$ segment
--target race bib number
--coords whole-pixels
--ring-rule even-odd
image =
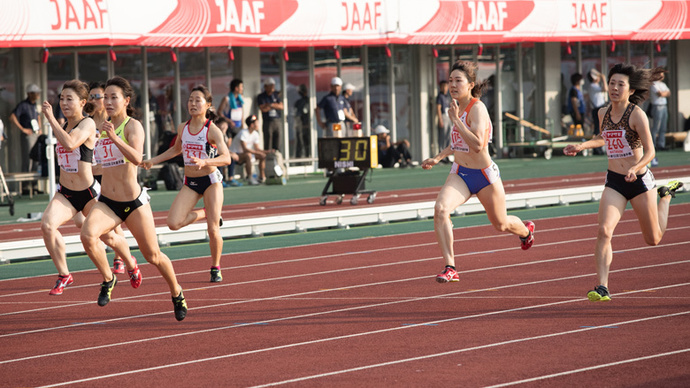
[[[124,164],[125,163],[124,156],[118,147],[114,144],[110,138],[101,138],[98,143],[98,150],[97,155],[100,160],[100,164],[104,167],[112,167]]]
[[[602,137],[606,140],[606,145],[607,155],[609,159],[613,159],[624,158],[632,156],[633,152],[625,137],[625,129],[620,129],[618,130],[608,130],[602,132]]]
[[[469,146],[465,142],[456,126],[453,126],[451,133],[451,150],[456,151],[467,153],[469,153]]]
[[[62,145],[58,144],[56,147],[56,151],[58,159],[58,163],[61,169],[66,172],[74,173],[78,172],[78,163],[80,159],[80,151],[78,147],[70,152],[66,150]]]
[[[202,159],[206,159],[207,157],[205,150],[203,145],[191,143],[183,143],[183,154],[184,164],[188,166],[192,166],[196,164],[192,160],[192,158]]]

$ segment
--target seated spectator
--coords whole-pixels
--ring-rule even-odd
[[[247,178],[248,185],[257,185],[265,181],[265,171],[266,157],[267,153],[272,152],[263,150],[261,144],[261,139],[258,131],[257,118],[254,114],[245,119],[247,128],[241,130],[234,138],[230,147],[230,151],[238,154],[238,164],[244,164]],[[253,162],[259,160],[258,182],[253,176]]]
[[[230,151],[231,160],[231,164],[226,167],[218,167],[219,171],[223,174],[224,179],[222,183],[223,187],[238,186],[242,186],[242,183],[234,178],[234,170],[240,157],[234,152]],[[226,118],[227,117],[219,116],[214,122],[224,135],[229,151],[234,137],[237,133],[233,122]]]
[[[378,138],[378,159],[380,165],[385,168],[398,167],[403,167],[405,166],[412,167],[411,155],[409,151],[410,142],[406,139],[392,143],[389,135],[390,131],[382,125],[378,125],[374,131]]]

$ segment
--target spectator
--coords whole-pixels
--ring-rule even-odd
[[[389,133],[391,132],[382,125],[379,125],[373,130],[377,136],[378,146],[378,159],[380,165],[385,168],[396,167],[404,167],[402,166],[412,167],[411,156],[409,150],[410,142],[406,139],[396,142],[392,142]]]
[[[324,131],[324,137],[344,137],[345,122],[346,116],[344,111],[346,104],[346,99],[341,95],[342,81],[339,77],[332,77],[330,88],[330,93],[323,97],[316,107],[316,116],[319,125]],[[323,109],[326,121],[321,121],[321,117],[320,113]]]
[[[652,120],[651,133],[656,151],[661,151],[665,150],[665,136],[667,128],[668,118],[668,101],[667,99],[670,95],[670,91],[666,84],[663,81],[665,77],[665,69],[664,72],[660,73],[661,79],[653,82],[650,91],[650,102],[652,107],[651,116]],[[658,166],[658,161],[656,157],[654,157],[651,163],[652,166]]]
[[[352,97],[355,88],[353,84],[348,83],[344,85],[342,93],[345,100],[345,106],[344,113],[346,117],[345,123],[347,128],[346,136],[357,137],[362,136],[361,126],[357,129],[354,128],[354,123],[360,123],[354,112],[350,99]]]
[[[243,129],[236,135],[231,144],[230,151],[238,154],[238,164],[245,164],[246,179],[249,185],[257,185],[265,181],[265,173],[266,155],[272,150],[264,151],[261,147],[261,140],[258,132],[257,117],[251,114],[245,121],[247,128]],[[259,180],[255,179],[253,175],[253,162],[259,159]]]
[[[310,100],[308,94],[306,85],[302,84],[298,86],[298,92],[301,96],[296,102],[294,106],[295,112],[295,126],[296,144],[295,157],[308,157],[311,143],[310,112]]]
[[[438,119],[437,123],[438,133],[438,142],[439,152],[444,149],[449,145],[450,137],[450,133],[452,126],[448,113],[450,106],[450,102],[451,98],[448,92],[448,81],[444,80],[439,83],[439,92],[436,99],[436,114]]]
[[[227,175],[225,172],[226,167],[218,167],[219,171],[224,175],[224,179],[222,183],[223,187],[236,186],[242,186],[242,183],[238,181],[234,178],[234,169],[239,159],[238,155],[230,150],[231,163],[227,167]],[[237,133],[237,127],[235,127],[227,117],[219,116],[214,122],[224,135],[228,150],[231,147],[234,137]]]
[[[259,108],[262,113],[263,125],[264,148],[267,150],[278,150],[280,145],[280,138],[282,131],[282,119],[283,103],[278,92],[275,91],[275,79],[269,78],[264,81],[264,92],[258,95],[257,100]]]
[[[234,79],[229,83],[230,92],[221,101],[217,109],[220,114],[231,120],[233,125],[238,130],[242,128],[242,120],[244,116],[243,111],[244,101],[242,96],[243,92],[243,81],[240,79]]]
[[[584,122],[584,116],[585,110],[584,97],[582,91],[582,86],[584,82],[583,77],[580,73],[574,73],[571,77],[572,86],[568,92],[567,105],[567,110],[571,117],[575,126],[580,125],[582,126]]]
[[[27,86],[27,98],[19,103],[15,108],[10,116],[10,120],[21,132],[21,172],[26,172],[30,171],[30,162],[29,153],[37,139],[41,126],[41,121],[36,104],[38,100],[41,89],[35,84],[31,84]]]

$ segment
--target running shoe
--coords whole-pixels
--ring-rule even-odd
[[[59,276],[53,289],[50,290],[49,295],[61,295],[63,292],[64,288],[72,284],[73,282],[73,278],[71,274],[69,274],[65,276],[59,275]]]
[[[115,259],[113,263],[113,273],[118,274],[124,274],[125,272],[125,266],[124,262],[120,259]]]
[[[535,226],[534,222],[530,221],[526,221],[525,224],[529,231],[529,235],[526,237],[520,237],[521,243],[521,247],[524,251],[528,249],[533,245],[534,241],[534,236]]]
[[[587,296],[589,300],[593,302],[606,301],[610,301],[611,299],[608,289],[604,286],[603,285],[599,285],[594,288],[594,290],[588,292]]]
[[[210,282],[214,283],[217,282],[221,282],[223,278],[221,272],[220,268],[218,268],[212,267],[210,271],[210,277],[211,275]]]
[[[667,185],[659,187],[658,189],[658,193],[660,197],[660,198],[664,198],[666,196],[671,195],[672,198],[675,198],[675,194],[677,190],[683,187],[683,183],[682,181],[674,180],[675,181],[670,181]]]
[[[109,282],[103,282],[101,285],[101,290],[98,299],[98,306],[105,306],[110,301],[111,293],[113,289],[117,283],[117,279],[115,275],[113,275],[113,279]]]
[[[139,268],[135,260],[135,267],[132,271],[128,270],[128,274],[130,279],[130,283],[133,288],[138,288],[141,284],[143,280],[140,269]]]
[[[438,283],[459,282],[459,275],[456,270],[448,266],[446,266],[443,271],[443,272],[436,276],[436,280]]]
[[[181,290],[180,293],[177,297],[172,297],[172,301],[174,306],[174,310],[175,316],[177,321],[181,321],[185,319],[187,312],[187,306],[186,301]]]

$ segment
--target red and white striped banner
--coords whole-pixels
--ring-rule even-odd
[[[670,0],[542,0],[470,1],[446,0],[116,0],[0,0],[0,47],[109,46],[131,45],[175,47],[249,46],[280,47],[379,44],[431,44],[435,45],[537,41],[649,40],[662,41],[690,38],[689,1]]]

